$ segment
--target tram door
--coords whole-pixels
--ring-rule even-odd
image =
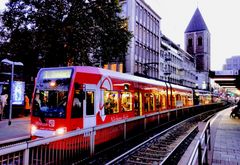
[[[97,97],[96,90],[96,85],[90,85],[86,84],[85,95],[85,99],[83,103],[84,104],[83,109],[83,117],[84,119],[83,124],[83,128],[86,128],[96,126],[96,111],[95,113],[96,105],[96,95]]]

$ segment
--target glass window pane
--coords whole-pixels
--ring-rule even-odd
[[[75,92],[73,102],[71,117],[74,118],[78,118],[83,116],[83,99],[84,101],[85,92],[84,92],[81,90],[75,90]]]
[[[33,112],[33,116],[38,116],[43,118],[47,117],[52,118],[65,118],[66,116],[66,104],[68,92],[67,91],[47,90],[38,90],[35,95],[32,107]]]
[[[87,91],[86,96],[86,115],[94,115],[94,91]]]
[[[132,111],[132,96],[130,92],[122,92],[121,95],[122,96],[121,99],[121,103],[122,111]]]
[[[119,112],[118,103],[118,92],[114,91],[105,91],[104,94],[104,106],[105,114],[110,114],[117,113]]]

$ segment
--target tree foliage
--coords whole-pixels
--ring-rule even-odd
[[[125,60],[125,56],[130,39],[132,35],[127,29],[126,19],[120,17],[121,9],[117,0],[10,0],[1,16],[0,34],[1,38],[0,49],[0,53],[2,57],[7,55],[10,59],[24,62],[26,71],[34,66],[39,67],[64,66],[69,65],[94,65],[100,61],[103,63],[114,62],[122,62]]]

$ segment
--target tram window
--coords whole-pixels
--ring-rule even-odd
[[[136,92],[134,94],[134,105],[135,115],[140,115],[140,111],[139,98],[140,93]]]
[[[171,103],[170,104],[172,108],[175,108],[176,106],[176,99],[175,95],[173,95],[170,97],[170,101]]]
[[[74,96],[73,102],[72,111],[71,117],[74,118],[78,118],[83,116],[83,98],[85,98],[81,96],[83,95],[81,91],[80,93],[79,90],[76,90]]]
[[[35,95],[34,97],[32,109],[33,111],[33,115],[42,117],[42,116],[46,117],[59,118],[64,118],[66,115],[66,104],[68,91],[60,91],[54,90],[56,91],[48,90],[37,90]]]
[[[139,98],[138,93],[135,93],[134,96],[134,109],[138,109],[139,107]]]
[[[178,108],[183,106],[183,102],[181,98],[181,96],[182,95],[178,94],[176,96],[176,107]]]
[[[150,94],[150,110],[153,111],[154,109],[154,95],[152,94]]]
[[[166,95],[162,95],[161,99],[162,97],[162,106],[165,110],[166,106],[166,103],[167,99]]]
[[[154,109],[154,98],[153,94],[146,93],[145,96],[144,111],[147,112],[155,110]]]
[[[118,105],[118,92],[114,91],[105,91],[104,94],[104,106],[105,114],[110,114],[117,113],[119,112]]]
[[[94,115],[94,92],[92,91],[87,91],[86,98],[86,115]]]
[[[121,95],[122,96],[121,99],[121,103],[122,111],[132,111],[132,96],[130,92],[122,92]]]
[[[155,97],[156,95],[156,107],[159,112],[160,109],[160,105],[161,107],[160,100],[160,95],[156,94]]]
[[[144,94],[145,98],[144,109],[145,112],[148,112],[149,102],[149,96],[146,92],[146,94]]]

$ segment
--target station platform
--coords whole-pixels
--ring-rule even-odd
[[[218,113],[211,123],[211,138],[212,136],[211,143],[211,151],[209,157],[209,164],[216,165],[240,165],[240,119],[236,117],[237,118],[230,118],[230,114],[233,107],[224,110]]]
[[[0,144],[2,144],[10,142],[14,139],[17,140],[25,139],[30,137],[30,117],[20,117],[18,118],[13,118],[11,121],[11,125],[8,125],[8,119],[4,119],[1,121],[0,122]]]
[[[237,118],[231,118],[230,115],[231,111],[233,107],[230,107],[219,112],[212,118],[210,122],[211,142],[211,149],[208,153],[208,164],[211,165],[240,165],[240,119],[236,117]],[[195,138],[191,143],[187,150],[182,157],[178,164],[179,165],[184,165],[188,164],[188,162],[199,139],[202,132],[200,131]],[[203,125],[200,125],[200,130]]]

